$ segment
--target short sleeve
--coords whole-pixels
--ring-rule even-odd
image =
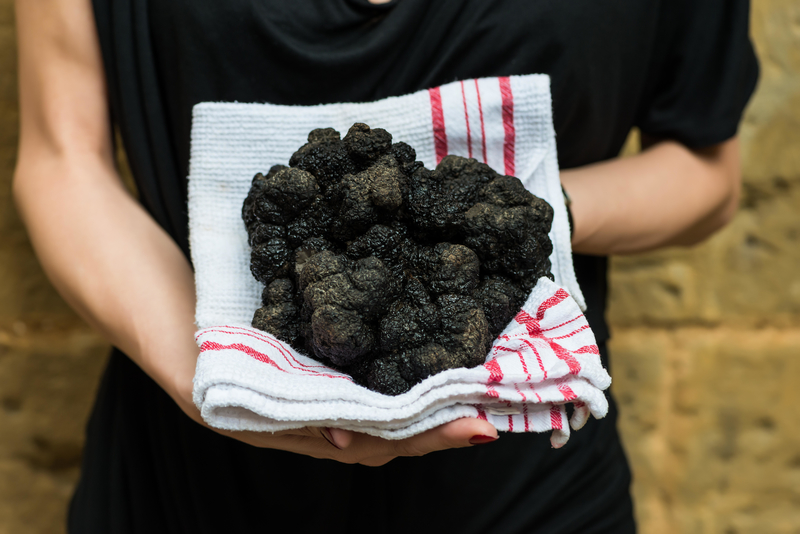
[[[663,0],[654,56],[649,69],[644,98],[638,110],[636,124],[643,133],[677,140],[692,148],[708,146],[727,140],[735,135],[744,109],[755,88],[758,77],[758,64],[749,35],[749,0]]]

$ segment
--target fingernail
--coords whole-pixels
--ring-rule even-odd
[[[474,435],[469,441],[470,444],[474,445],[488,443],[492,442],[498,439],[498,437],[494,437],[485,435]]]
[[[340,450],[341,450],[341,446],[340,448],[334,441],[330,432],[327,428],[323,428],[322,427],[321,432],[324,438],[333,446]]]

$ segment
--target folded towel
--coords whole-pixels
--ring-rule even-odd
[[[604,416],[608,407],[602,391],[611,381],[601,366],[595,340],[580,310],[584,305],[572,266],[568,223],[559,183],[548,76],[531,75],[461,81],[409,95],[369,103],[320,105],[310,107],[231,103],[201,103],[194,107],[189,184],[190,244],[196,273],[198,342],[201,348],[195,380],[194,399],[208,424],[219,428],[274,431],[312,425],[345,428],[393,439],[401,439],[463,416],[483,416],[502,431],[553,431],[553,446],[563,445],[569,434],[564,403],[573,402],[572,428],[580,428],[590,412],[597,417]],[[517,176],[530,191],[548,201],[554,208],[552,265],[555,283],[541,278],[521,312],[495,342],[483,368],[450,370],[431,377],[398,397],[385,397],[354,384],[347,376],[327,368],[272,337],[249,327],[263,288],[250,274],[247,235],[241,219],[241,206],[255,173],[286,162],[314,127],[333,127],[343,133],[356,121],[383,128],[416,149],[418,159],[431,169],[447,154],[475,157],[502,173]]]

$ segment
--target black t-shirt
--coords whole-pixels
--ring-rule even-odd
[[[747,0],[501,0],[398,0],[375,6],[364,0],[93,0],[114,119],[119,126],[144,206],[187,252],[186,194],[192,105],[204,101],[266,102],[297,105],[373,100],[474,77],[545,73],[551,77],[559,166],[569,168],[616,157],[631,127],[699,148],[732,138],[757,78],[757,65],[748,36]],[[561,451],[550,451],[546,436],[504,435],[492,445],[395,461],[378,470],[344,466],[273,451],[258,451],[219,436],[188,421],[164,393],[122,355],[112,357],[89,429],[84,473],[72,507],[72,532],[118,531],[127,520],[133,533],[164,523],[159,532],[205,532],[224,527],[227,515],[233,533],[276,523],[285,514],[297,514],[301,532],[316,521],[328,531],[397,531],[410,528],[447,532],[630,532],[629,476],[616,434],[614,406],[606,420],[589,422]],[[576,272],[589,306],[587,316],[601,344],[608,336],[604,321],[606,258],[575,255]]]
[[[371,5],[365,0],[227,0],[223,2],[180,0],[142,2],[94,0],[114,115],[119,124],[143,203],[188,252],[186,198],[192,106],[202,101],[232,101],[303,105],[351,101],[368,101],[412,92],[461,79],[546,72],[551,78],[559,166],[567,169],[617,156],[631,127],[639,126],[644,133],[676,139],[691,147],[706,146],[732,138],[757,76],[757,66],[748,37],[748,1],[725,1],[542,0],[462,1],[397,0],[384,5]],[[576,271],[588,305],[587,317],[600,341],[609,337],[603,316],[606,290],[606,259],[576,255]]]

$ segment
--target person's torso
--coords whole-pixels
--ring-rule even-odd
[[[560,166],[572,167],[616,156],[633,122],[652,58],[658,18],[658,3],[627,0],[599,1],[464,0],[460,1],[400,0],[374,6],[363,0],[231,0],[220,2],[190,0],[165,0],[148,4],[153,50],[180,162],[186,166],[192,106],[199,101],[243,101],[298,105],[371,100],[408,93],[462,79],[542,72],[551,76]]]

